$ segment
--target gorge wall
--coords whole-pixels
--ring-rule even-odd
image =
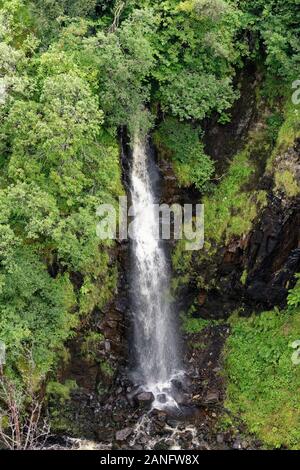
[[[285,165],[291,165],[299,186],[299,140],[291,142],[287,149],[278,148],[268,134],[266,119],[271,112],[266,103],[257,97],[257,91],[261,85],[261,78],[251,66],[240,80],[241,97],[233,107],[231,124],[220,125],[213,118],[205,123],[205,149],[216,161],[216,184],[226,178],[236,155],[248,149],[247,160],[241,163],[246,166],[250,165],[254,168],[237,189],[253,200],[254,211],[244,211],[243,207],[237,207],[241,219],[249,217],[244,232],[240,235],[227,236],[226,227],[218,240],[212,238],[209,223],[207,237],[214,249],[204,247],[203,253],[193,253],[189,258],[174,245],[173,249],[174,279],[181,278],[174,291],[179,301],[180,309],[189,320],[212,321],[225,319],[236,310],[247,316],[254,312],[285,306],[288,291],[295,283],[294,274],[300,271],[300,236],[299,231],[300,203],[298,194],[291,197],[283,188],[276,187],[276,171],[284,153]],[[118,288],[114,300],[102,312],[94,311],[86,329],[101,332],[103,339],[87,362],[77,354],[80,343],[80,335],[70,344],[71,362],[60,378],[76,380],[79,388],[72,392],[72,399],[66,407],[64,428],[70,430],[69,420],[74,421],[74,412],[76,416],[75,434],[106,442],[110,440],[117,446],[126,446],[135,424],[137,415],[142,414],[149,405],[146,396],[140,402],[131,400],[132,385],[127,376],[129,360],[127,342],[131,340],[130,322],[128,317],[129,303],[128,278],[129,262],[127,241],[117,245],[111,254],[111,262],[119,265],[119,277]],[[223,349],[230,330],[226,323],[214,326],[206,324],[204,329],[185,330],[185,362],[190,379],[189,392],[184,399],[187,405],[196,410],[196,423],[205,423],[205,446],[229,447],[241,445],[242,438],[237,438],[241,430],[222,434],[218,429],[219,410],[226,395],[226,383],[219,373],[223,367]],[[163,180],[161,200],[169,204],[176,202],[201,202],[201,194],[194,188],[181,188],[175,174],[172,163],[164,147],[154,145],[157,161]],[[128,175],[130,164],[128,141],[124,132],[121,136],[121,149],[124,185],[128,187]],[[128,435],[121,441],[115,440],[119,428],[128,428]],[[243,445],[246,449],[256,444],[246,438]],[[268,162],[274,150],[276,155],[271,166]],[[213,202],[208,195],[204,202],[208,205]],[[155,417],[153,428],[156,434],[158,425]],[[229,216],[235,216],[235,209],[232,205]],[[164,421],[167,417],[158,416],[158,420]],[[201,349],[195,349],[195,344],[201,344]],[[257,195],[260,191],[262,201]]]

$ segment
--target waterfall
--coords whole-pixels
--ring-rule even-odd
[[[155,202],[155,193],[154,182],[156,168],[150,172],[149,152],[147,142],[136,139],[134,144],[130,183],[131,189],[132,206],[134,217],[132,232],[132,252],[133,264],[131,289],[133,293],[133,322],[134,330],[135,374],[144,390],[154,393],[156,407],[162,407],[177,404],[172,395],[172,381],[180,375],[180,362],[178,356],[178,345],[175,322],[169,290],[170,276],[168,263],[162,241],[157,238],[157,212],[154,206]]]

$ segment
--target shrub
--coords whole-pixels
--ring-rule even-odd
[[[214,172],[214,163],[209,156],[205,154],[202,142],[200,140],[200,133],[199,128],[194,128],[191,124],[179,122],[174,118],[169,117],[161,124],[159,128],[154,134],[154,142],[161,151],[162,155],[170,159],[173,163],[173,167],[180,184],[185,187],[191,186],[193,183],[198,190],[203,191],[207,190],[209,186],[209,182]]]
[[[249,431],[255,433],[268,447],[277,448],[282,446],[294,449],[299,449],[300,443],[300,399],[299,395],[300,379],[300,368],[293,363],[291,344],[300,338],[299,294],[294,301],[299,285],[289,294],[289,300],[291,307],[282,312],[277,309],[247,318],[235,318],[232,322],[232,329],[226,345],[225,358],[225,369],[227,380],[227,394],[226,407],[235,413],[240,415],[248,427]]]

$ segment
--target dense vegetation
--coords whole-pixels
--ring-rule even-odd
[[[232,333],[227,341],[226,362],[226,371],[229,377],[228,396],[226,406],[236,413],[241,413],[251,432],[255,433],[271,448],[285,446],[286,448],[299,449],[300,436],[299,431],[299,398],[298,393],[300,382],[300,371],[297,358],[298,351],[296,347],[296,359],[293,360],[293,346],[300,336],[300,319],[299,312],[300,300],[299,280],[297,286],[289,293],[287,310],[283,311],[277,309],[247,318],[240,318],[235,314],[231,319]]]
[[[102,311],[115,292],[117,280],[117,265],[111,262],[112,242],[99,241],[96,234],[96,208],[101,203],[116,203],[123,191],[119,158],[118,129],[124,125],[131,136],[140,131],[145,133],[154,127],[156,118],[160,121],[154,133],[154,141],[162,157],[171,160],[179,184],[184,187],[194,187],[204,195],[207,208],[207,247],[200,257],[210,256],[220,244],[248,231],[259,210],[265,203],[265,193],[244,188],[256,170],[253,155],[262,142],[277,189],[292,197],[300,193],[291,168],[282,163],[279,171],[274,170],[272,162],[299,134],[299,110],[289,104],[291,84],[299,72],[299,12],[296,8],[297,0],[240,0],[129,0],[125,1],[83,0],[0,0],[0,340],[6,344],[7,359],[5,373],[17,387],[25,387],[29,376],[37,391],[49,377],[55,377],[56,364],[67,359],[66,340],[74,335],[95,309]],[[255,62],[263,77],[259,100],[267,100],[273,112],[264,129],[255,131],[244,149],[234,157],[220,183],[215,179],[215,163],[205,151],[203,140],[203,120],[215,116],[220,124],[231,121],[230,109],[239,96],[238,77],[246,61]],[[229,389],[232,406],[241,409],[234,401],[252,399],[251,374],[260,374],[261,360],[248,343],[255,331],[264,331],[265,314],[257,319],[245,320],[233,327],[235,334],[228,348],[239,350],[247,366],[244,378],[233,359],[229,359],[230,374],[234,376],[234,385]],[[179,243],[174,256],[174,265],[180,277],[179,283],[186,283],[193,274],[191,254],[183,254]],[[282,331],[286,323],[297,327],[297,302],[291,311],[272,313],[272,331]],[[284,364],[277,372],[289,385],[289,394],[296,389],[290,365]],[[275,438],[271,436],[266,439],[272,445],[283,443],[293,446],[296,438]],[[271,346],[277,358],[285,344],[280,335]],[[245,403],[243,411],[252,431],[257,431]],[[240,379],[240,386],[247,382],[245,395],[233,388]],[[263,339],[259,334],[254,339],[259,349]],[[278,407],[285,398],[274,396]],[[198,277],[197,284],[203,287],[206,281]],[[250,371],[249,354],[255,363]],[[271,390],[267,378],[263,388]]]

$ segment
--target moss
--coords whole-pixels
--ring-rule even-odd
[[[172,284],[171,286],[174,293],[182,286],[187,285],[190,281],[190,277],[191,273],[189,268],[191,261],[192,255],[192,251],[185,251],[185,240],[179,240],[176,245],[172,253],[172,264],[173,268],[177,275],[177,276],[172,279]]]
[[[294,197],[300,193],[300,188],[299,183],[296,178],[296,173],[295,168],[298,164],[296,155],[292,155],[295,153],[290,151],[293,147],[297,139],[300,138],[300,105],[294,105],[291,100],[288,93],[283,113],[284,119],[279,131],[275,147],[267,163],[267,170],[269,174],[273,175],[275,183],[275,191],[283,191],[289,197]]]
[[[251,180],[256,171],[255,163],[250,157],[255,148],[255,136],[253,136],[249,145],[241,152],[235,156],[226,175],[211,196],[206,196],[203,201],[205,209],[205,239],[219,245],[222,241],[229,242],[232,237],[236,236],[240,237],[248,233],[257,214],[259,209],[265,205],[266,201],[266,195],[265,191],[258,191],[248,190],[247,185]]]
[[[219,431],[220,432],[225,432],[229,430],[231,430],[234,425],[235,424],[233,418],[226,414],[222,414],[222,416],[221,414],[218,420],[217,427],[217,428]]]
[[[107,361],[102,361],[100,365],[101,373],[102,371],[103,375],[109,378],[111,378],[113,377],[115,372],[111,366]]]
[[[190,342],[190,347],[194,348],[192,349],[201,350],[205,350],[206,348],[206,344],[202,342]]]
[[[65,401],[70,400],[71,396],[70,396],[72,391],[77,389],[78,387],[75,380],[67,380],[64,384],[55,381],[51,381],[47,384],[46,391],[47,396],[52,400],[55,400],[61,402],[59,403],[64,403]]]
[[[220,321],[216,320],[197,318],[192,317],[192,313],[191,313],[194,309],[194,307],[191,307],[190,311],[187,316],[183,315],[182,316],[182,328],[185,333],[192,334],[200,333],[202,331],[206,328],[210,326],[216,325],[220,323]],[[195,344],[194,347],[196,347]]]
[[[287,169],[281,172],[277,171],[275,173],[275,188],[278,190],[284,191],[288,197],[293,197],[297,196],[300,192],[300,186],[295,178],[295,175],[289,170]]]
[[[265,312],[258,316],[254,315],[249,318],[240,318],[236,316],[231,319],[231,334],[227,340],[225,351],[225,370],[227,381],[227,397],[225,405],[228,409],[245,422],[250,432],[256,434],[265,445],[272,448],[278,448],[283,446],[293,449],[300,449],[300,399],[299,395],[300,381],[300,367],[293,364],[291,358],[293,350],[289,347],[291,342],[300,338],[300,311],[299,307],[280,311],[276,309],[270,312]]]
[[[68,406],[70,403],[71,397],[71,393],[78,388],[76,381],[72,380],[67,380],[64,384],[56,381],[51,381],[47,384],[46,391],[46,395],[48,402],[48,406],[51,428],[52,432],[68,432],[68,434],[72,434],[76,435],[78,431],[76,423],[69,417]]]
[[[244,270],[240,279],[240,280],[243,286],[244,285],[245,285],[247,280],[248,274],[247,270]]]
[[[87,360],[92,362],[96,360],[98,360],[97,359],[99,355],[99,349],[104,339],[104,336],[100,333],[92,331],[90,331],[85,337],[83,342],[81,346],[81,351],[83,355]]]
[[[193,334],[194,333],[199,333],[209,325],[209,321],[199,318],[185,318],[183,321],[182,327],[184,331],[184,332]]]
[[[96,306],[101,310],[112,298],[116,289],[118,272],[116,266],[109,266],[109,255],[104,251],[101,258],[102,262],[102,269],[101,276],[95,280],[90,276],[86,276],[79,293],[79,299],[80,315],[87,315],[91,313]]]
[[[273,156],[280,152],[284,151],[294,144],[295,140],[300,137],[300,105],[294,105],[291,100],[288,94],[284,111],[284,121],[279,131],[275,150],[274,148]]]

